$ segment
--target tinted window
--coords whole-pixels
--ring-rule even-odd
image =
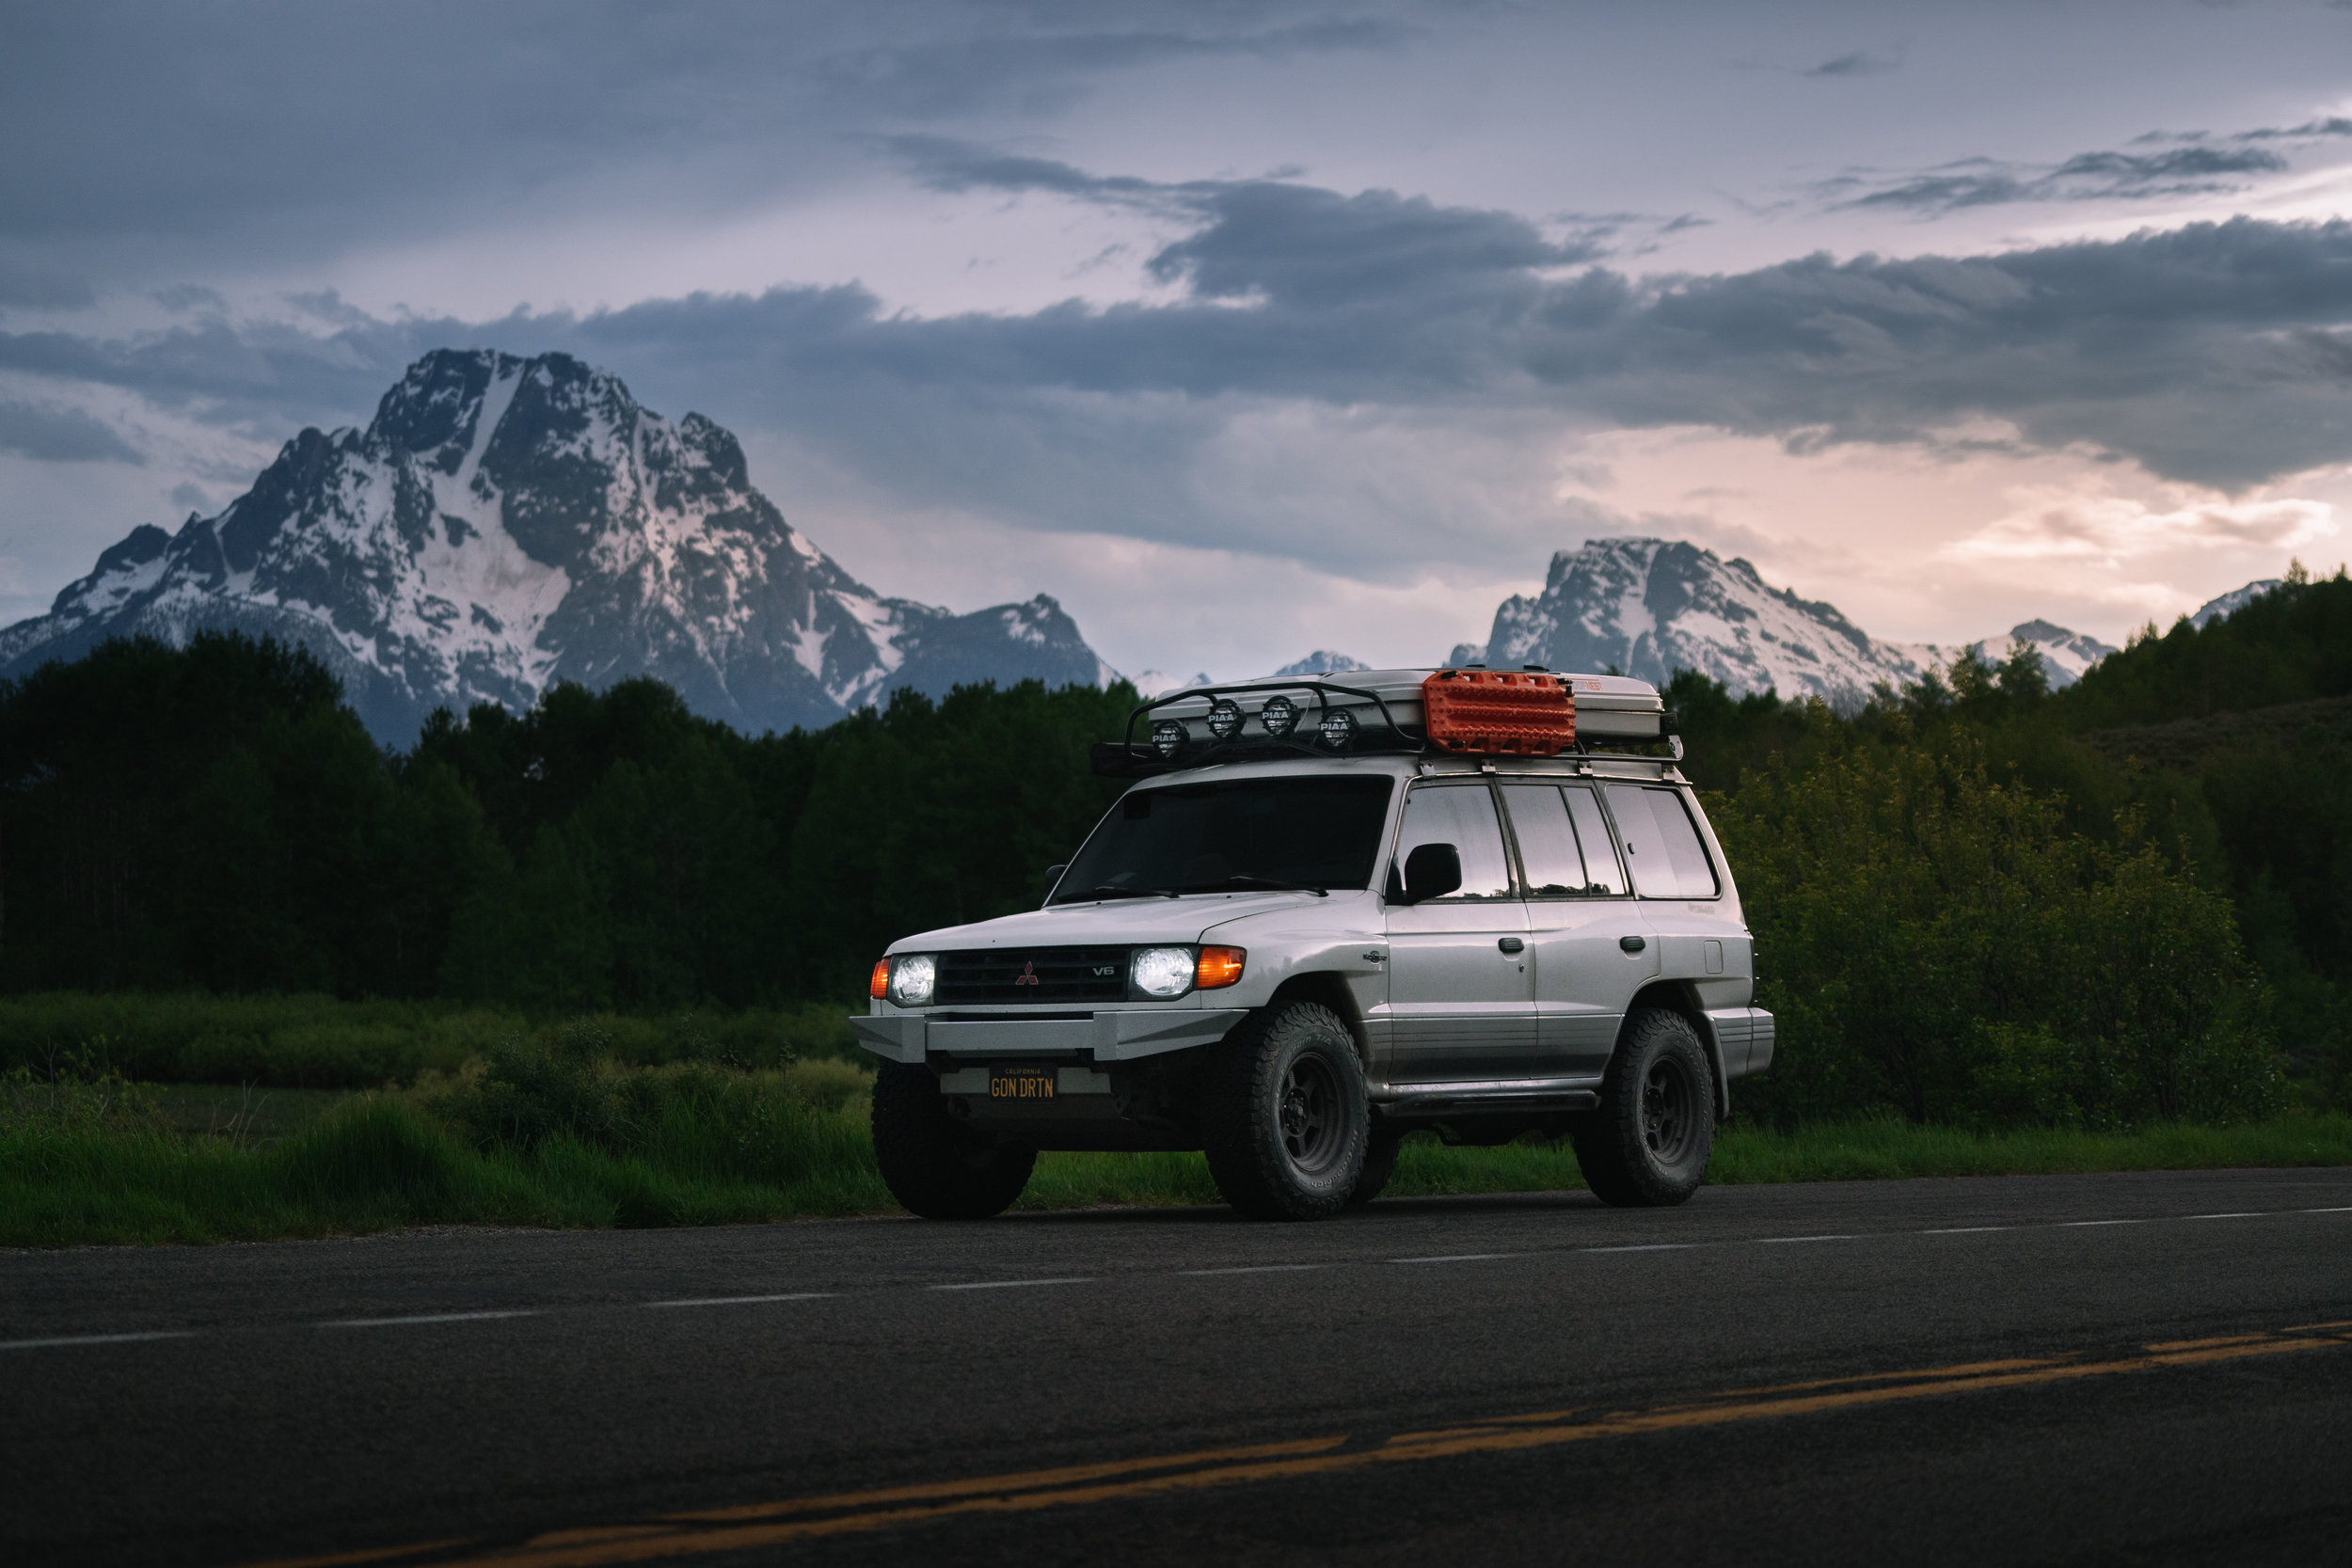
[[[1559,785],[1549,784],[1505,784],[1502,789],[1531,897],[1582,895],[1589,891],[1584,864]]]
[[[1614,784],[1609,786],[1609,802],[1622,835],[1637,892],[1645,897],[1714,897],[1719,890],[1714,872],[1678,790]]]
[[[1401,871],[1414,847],[1424,843],[1452,843],[1457,847],[1464,879],[1455,898],[1510,898],[1515,896],[1492,795],[1483,784],[1416,787],[1408,794],[1396,863]]]
[[[1594,791],[1583,787],[1567,787],[1562,790],[1582,850],[1590,892],[1595,895],[1624,895],[1628,891],[1609,829]]]
[[[1363,890],[1372,881],[1394,781],[1381,777],[1319,776],[1238,780],[1131,790],[1099,825],[1057,885],[1051,902],[1065,904],[1120,893],[1244,891],[1263,883]]]

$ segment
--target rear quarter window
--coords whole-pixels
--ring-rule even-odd
[[[1720,895],[1720,881],[1680,791],[1670,787],[1611,784],[1607,789],[1610,809],[1616,822],[1637,894],[1653,898],[1711,898]]]

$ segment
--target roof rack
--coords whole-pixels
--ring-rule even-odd
[[[1505,675],[1482,669],[1364,672],[1346,684],[1324,676],[1269,677],[1189,688],[1147,701],[1131,711],[1120,741],[1093,743],[1090,758],[1093,772],[1112,778],[1142,778],[1209,766],[1306,756],[1325,760],[1340,756],[1457,754],[1601,757],[1677,763],[1684,753],[1677,721],[1648,684],[1622,677],[1562,674],[1533,667]],[[1445,734],[1432,736],[1430,688],[1457,677],[1479,691],[1442,705]],[[1528,688],[1526,723],[1480,701],[1506,684]],[[1610,741],[1665,741],[1671,757],[1603,748]],[[1565,692],[1559,722],[1529,674],[1545,677],[1539,689]],[[1137,741],[1137,727],[1150,720],[1145,740]],[[1311,696],[1311,709],[1296,697]]]

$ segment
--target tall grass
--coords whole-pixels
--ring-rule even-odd
[[[157,1095],[115,1074],[40,1078],[21,1069],[0,1076],[0,1245],[228,1241],[369,1232],[426,1224],[628,1227],[713,1224],[896,1212],[875,1167],[866,1120],[869,1075],[830,1059],[743,1071],[691,1059],[642,1068],[619,1061],[593,1023],[505,1039],[456,1075],[431,1075],[416,1088],[360,1093],[272,1144],[235,1134],[191,1136],[169,1124]],[[1982,1134],[1879,1120],[1782,1132],[1734,1126],[1719,1138],[1710,1178],[1715,1183],[2249,1165],[2352,1164],[2352,1117],[2326,1115],[2218,1128],[2166,1125],[2122,1135],[2054,1131]],[[1020,1209],[1215,1203],[1218,1197],[1200,1154],[1118,1155],[1056,1152],[1041,1157]],[[1389,1191],[1393,1197],[1566,1190],[1582,1186],[1572,1149],[1565,1144],[1452,1149],[1424,1135],[1408,1140]]]
[[[42,1072],[76,1063],[142,1080],[303,1087],[364,1088],[414,1082],[429,1072],[453,1073],[506,1039],[528,1033],[533,1022],[516,1010],[437,1002],[345,1001],[323,995],[219,996],[194,994],[54,992],[0,997],[0,1070],[22,1066]],[[592,1019],[614,1058],[642,1066],[700,1059],[750,1068],[776,1068],[791,1060],[855,1055],[846,1006],[810,1003],[782,1008],[686,1012],[656,1018],[601,1015]]]

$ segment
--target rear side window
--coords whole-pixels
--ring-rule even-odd
[[[1625,784],[1608,785],[1609,803],[1624,843],[1636,891],[1645,897],[1677,898],[1711,898],[1720,893],[1718,880],[1679,790]]]
[[[1450,843],[1457,847],[1464,879],[1460,890],[1450,897],[1470,899],[1505,899],[1515,897],[1492,794],[1483,783],[1458,785],[1423,785],[1413,789],[1407,797],[1395,863],[1402,869],[1415,847],[1428,843]]]
[[[1502,786],[1532,897],[1594,896],[1622,894],[1624,890],[1601,815],[1589,790],[1545,784],[1516,784]],[[1585,825],[1581,836],[1570,811],[1580,811]]]

